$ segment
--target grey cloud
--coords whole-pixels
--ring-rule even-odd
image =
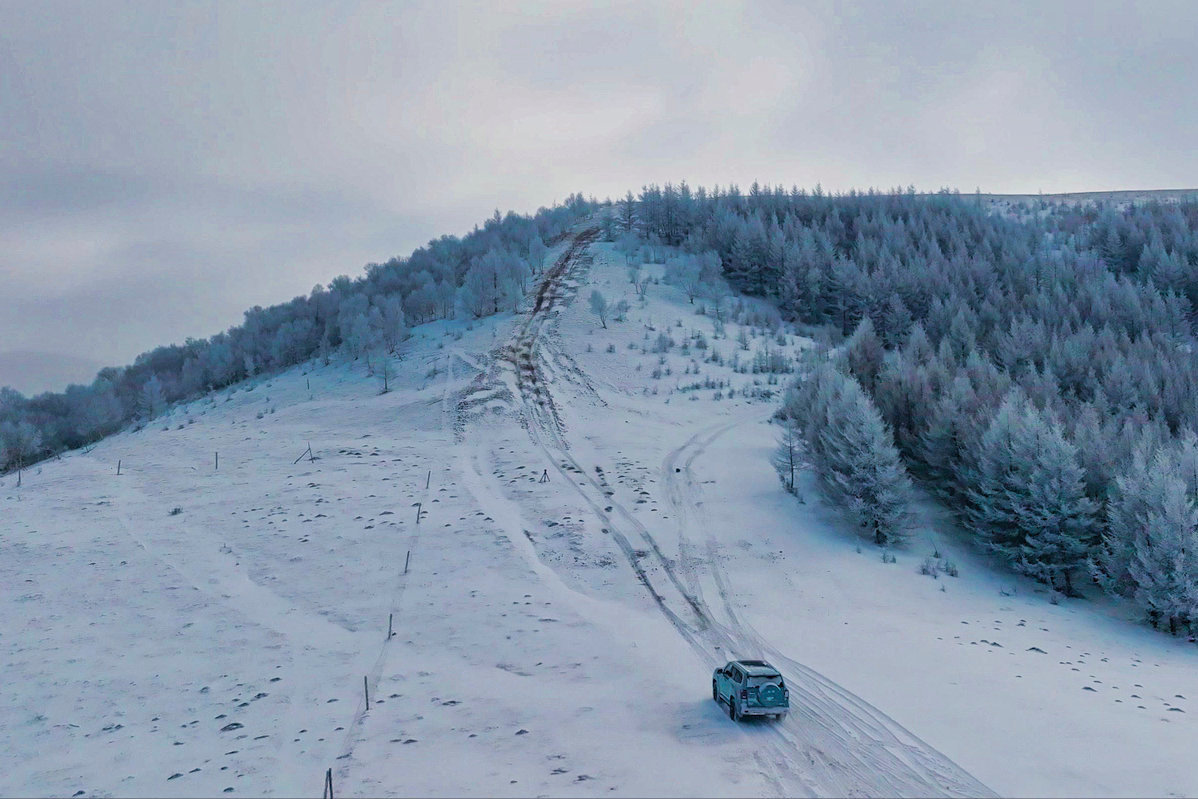
[[[156,344],[209,334],[239,320],[242,308],[286,299],[334,276],[406,251],[440,234],[463,232],[497,208],[530,211],[576,190],[612,197],[650,182],[823,184],[826,188],[953,185],[967,191],[1053,191],[1198,185],[1198,151],[1191,143],[1198,112],[1196,31],[1198,4],[872,2],[505,4],[261,2],[48,2],[0,3],[0,341],[9,349],[54,349],[105,362],[123,361]]]

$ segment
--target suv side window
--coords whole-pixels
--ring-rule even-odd
[[[739,670],[734,667],[731,671],[731,676],[734,681],[738,683],[743,683],[743,678]]]

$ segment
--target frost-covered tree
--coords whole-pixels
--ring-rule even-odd
[[[351,358],[357,359],[370,352],[375,342],[374,333],[371,328],[369,310],[363,310],[358,313],[344,319],[342,328],[343,346]]]
[[[627,234],[634,232],[636,221],[636,199],[630,190],[625,196],[620,202],[618,208],[618,222],[621,229]]]
[[[1094,502],[1085,495],[1083,473],[1075,450],[1051,419],[1047,419],[1021,394],[1015,391],[1006,398],[981,440],[975,478],[968,480],[966,516],[986,547],[997,553],[1021,571],[1072,595],[1074,575],[1087,563],[1097,542]]]
[[[940,399],[929,411],[925,426],[919,437],[917,455],[920,473],[935,493],[951,503],[972,485],[968,467],[986,428],[985,420],[981,418],[982,405],[967,375],[958,375]]]
[[[626,263],[630,265],[638,264],[644,261],[639,258],[642,243],[640,238],[634,231],[629,231],[622,234],[616,243],[616,250],[624,254]]]
[[[692,256],[682,256],[667,261],[665,273],[667,283],[675,285],[683,291],[692,305],[702,288],[702,283],[699,264]]]
[[[492,262],[480,262],[471,267],[467,272],[463,283],[458,293],[459,301],[464,309],[476,319],[496,313],[498,309],[500,296],[498,285],[498,275],[494,271]]]
[[[390,296],[375,300],[378,315],[372,316],[372,321],[376,328],[374,335],[386,349],[388,353],[394,354],[407,333],[402,300],[399,296]]]
[[[1117,479],[1107,510],[1107,528],[1103,536],[1103,543],[1095,559],[1095,576],[1110,590],[1132,598],[1143,608],[1154,626],[1165,621],[1175,633],[1178,624],[1192,625],[1198,617],[1198,526],[1195,522],[1195,507],[1198,502],[1198,438],[1188,433],[1182,440],[1161,445],[1150,453],[1147,441],[1138,447],[1128,471]]]
[[[606,322],[609,311],[609,305],[607,300],[599,290],[595,288],[589,296],[589,304],[591,312],[597,317],[604,329],[606,329]]]
[[[503,253],[498,256],[498,261],[495,268],[499,279],[498,288],[501,298],[501,303],[504,308],[514,312],[527,291],[531,271],[526,261],[511,253]]]
[[[843,509],[854,523],[880,546],[900,542],[909,535],[911,486],[887,426],[858,383],[829,364],[821,364],[812,371],[788,400],[789,412],[801,430],[809,460],[815,472],[822,491],[829,501]]]
[[[143,413],[150,419],[155,418],[165,410],[166,402],[162,384],[157,375],[152,375],[142,388],[139,399],[140,407]]]
[[[780,431],[776,448],[774,454],[773,464],[788,493],[796,493],[796,474],[802,463],[803,454],[802,449],[802,435],[795,419],[783,418],[780,422]]]
[[[41,435],[29,421],[18,422],[0,422],[0,463],[7,463],[18,469],[26,465],[36,457],[42,445]]]
[[[1198,618],[1198,509],[1183,479],[1169,474],[1155,473],[1150,484],[1146,511],[1133,531],[1130,573],[1135,582],[1135,599],[1146,611],[1154,626],[1161,620],[1167,620],[1170,632],[1176,634],[1179,624],[1190,625]]]
[[[548,247],[539,235],[534,235],[530,240],[528,247],[528,262],[534,274],[540,275],[544,270],[544,262],[548,252]]]
[[[848,365],[852,374],[867,392],[873,393],[878,375],[881,371],[885,354],[885,347],[880,337],[876,334],[872,320],[867,315],[858,325],[846,348]]]

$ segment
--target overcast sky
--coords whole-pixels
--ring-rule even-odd
[[[461,234],[499,208],[529,212],[578,190],[603,198],[652,182],[817,184],[830,189],[907,186],[1014,193],[1198,187],[1198,2],[1096,3],[945,2],[592,4],[283,2],[57,2],[0,1],[0,350],[65,353],[85,363],[119,364],[156,345],[209,335],[239,321],[242,309],[284,300],[447,233]],[[0,375],[24,390],[19,375]]]

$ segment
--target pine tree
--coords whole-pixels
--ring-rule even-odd
[[[877,544],[886,545],[904,540],[910,529],[910,481],[895,449],[889,429],[856,381],[827,364],[821,364],[807,379],[803,389],[793,394],[798,406],[795,413],[823,493],[830,502],[841,507],[859,528],[870,535]]]
[[[1173,475],[1157,472],[1152,475],[1146,511],[1140,519],[1135,531],[1130,572],[1136,583],[1135,599],[1146,611],[1155,626],[1161,620],[1167,620],[1171,634],[1176,634],[1179,623],[1189,625],[1198,617],[1198,511],[1184,481]]]
[[[865,391],[873,395],[878,375],[881,370],[885,351],[885,347],[880,337],[876,334],[872,320],[867,315],[859,323],[847,346],[847,358],[849,369]]]
[[[977,399],[969,380],[965,375],[958,375],[945,393],[930,410],[926,429],[921,433],[916,449],[920,476],[934,492],[947,501],[954,501],[966,487],[961,482],[963,458],[966,452],[972,450],[981,437],[976,419]]]
[[[1097,533],[1094,520],[1095,504],[1085,493],[1082,467],[1078,464],[1076,449],[1064,437],[1055,425],[1047,424],[1037,435],[1038,448],[1026,493],[1027,499],[1021,509],[1021,523],[1027,534],[1019,558],[1020,568],[1054,587],[1062,580],[1066,595],[1074,595],[1073,577],[1087,563],[1097,544]]]
[[[1164,443],[1151,452],[1152,436],[1146,436],[1136,451],[1128,471],[1117,479],[1107,511],[1107,528],[1093,566],[1095,575],[1108,590],[1133,598],[1145,611],[1154,626],[1165,620],[1174,633],[1179,623],[1192,625],[1198,613],[1198,526],[1195,520],[1195,508],[1198,503],[1198,438],[1188,433],[1181,441]]]
[[[1072,577],[1087,561],[1096,543],[1093,502],[1085,495],[1082,472],[1073,446],[1067,442],[1054,422],[1045,419],[1020,392],[1012,392],[1003,403],[981,440],[975,474],[966,476],[964,517],[985,546],[1003,557],[1016,568],[1054,587],[1062,580],[1065,591],[1072,593]]]

